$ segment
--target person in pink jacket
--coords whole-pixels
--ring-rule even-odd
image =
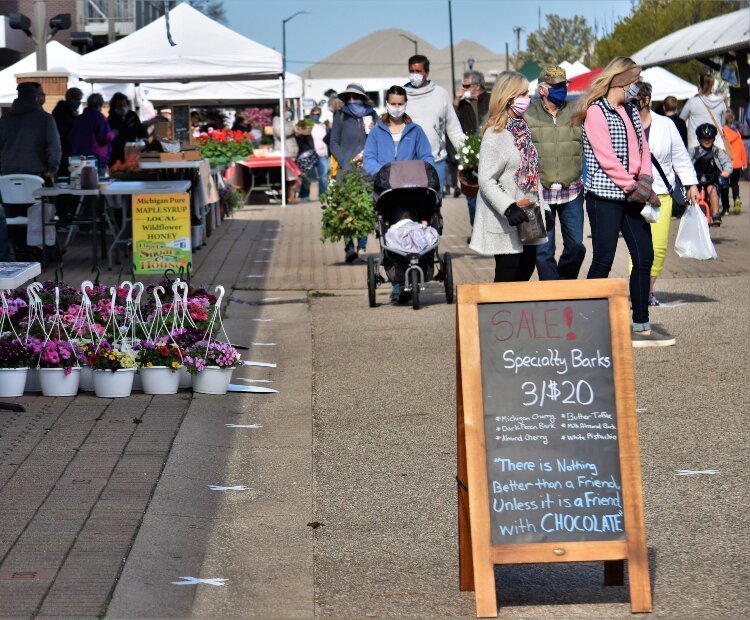
[[[587,278],[608,278],[614,259],[619,235],[623,236],[633,261],[629,284],[632,312],[632,338],[634,347],[674,345],[675,339],[652,328],[649,319],[650,272],[654,259],[650,225],[641,214],[645,205],[659,206],[659,200],[654,192],[650,150],[642,129],[638,108],[632,103],[638,95],[641,68],[630,58],[616,57],[605,68],[582,98],[574,121],[583,121],[583,141],[586,175],[584,186],[587,211],[591,228],[593,257]]]

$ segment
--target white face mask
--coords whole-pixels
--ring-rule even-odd
[[[469,100],[472,99],[472,94],[470,90],[468,89],[466,90],[464,90],[463,95],[462,94],[463,99]]]
[[[424,76],[419,73],[409,73],[409,79],[412,85],[416,88],[421,87],[424,81]]]
[[[394,119],[400,119],[404,115],[406,106],[404,105],[392,105],[387,103],[386,106],[387,113]]]

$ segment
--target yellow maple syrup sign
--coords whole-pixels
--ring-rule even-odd
[[[133,241],[133,262],[135,274],[159,274],[170,268],[176,270],[182,267],[187,269],[191,259],[191,224],[189,195],[184,192],[174,194],[142,194],[133,196],[132,211]]]

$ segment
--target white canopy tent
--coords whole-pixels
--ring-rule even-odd
[[[69,73],[68,87],[78,87],[87,95],[93,92],[92,86],[79,81],[79,65],[82,58],[78,53],[53,40],[47,44],[47,52],[48,72]],[[17,84],[16,75],[26,73],[36,72],[36,52],[33,52],[14,64],[0,71],[0,105],[10,105],[17,95],[16,88]],[[133,91],[132,87],[126,88],[120,84],[98,84],[95,90],[103,95],[107,99],[120,89],[130,96]]]
[[[180,103],[211,104],[236,103],[263,100],[270,100],[279,98],[279,81],[274,80],[211,82],[168,83],[164,82],[142,85],[141,90],[146,98],[155,103]],[[285,93],[287,98],[296,99],[302,97],[302,78],[296,74],[285,73],[286,82]]]
[[[750,48],[750,7],[700,22],[679,30],[650,44],[632,55],[632,59],[643,67],[648,67],[693,59],[701,57],[709,57],[733,50]]]
[[[280,109],[284,110],[284,94],[285,86],[282,57],[279,52],[255,42],[210,19],[186,3],[181,3],[166,15],[120,40],[82,58],[80,73],[83,80],[90,82],[123,82],[141,84],[212,82],[224,89],[230,82],[269,81],[269,92],[271,91],[270,81],[274,81]],[[286,171],[283,162],[285,143],[282,139],[282,163],[281,168],[282,206],[286,205]],[[282,114],[282,136],[284,133],[284,115]],[[186,91],[200,86],[185,86]],[[217,92],[218,88],[208,85]]]
[[[182,3],[169,12],[170,33],[175,45],[170,44],[167,33],[167,21],[165,15],[122,39],[81,58],[81,78],[90,82],[116,82],[135,83],[277,79],[282,72],[282,58],[280,53],[245,37],[207,17],[186,3]]]
[[[668,96],[673,96],[679,100],[688,99],[697,93],[697,86],[675,75],[661,67],[651,67],[642,71],[641,76],[643,81],[652,85],[652,101],[662,101]]]

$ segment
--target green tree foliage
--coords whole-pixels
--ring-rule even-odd
[[[528,50],[519,54],[519,64],[531,59],[541,65],[556,65],[563,61],[574,62],[578,60],[585,64],[589,63],[595,40],[594,34],[587,22],[585,17],[577,16],[570,18],[564,18],[557,15],[546,15],[546,27],[537,30],[528,36],[526,45]]]
[[[218,22],[226,25],[228,21],[226,15],[222,0],[185,0],[194,8],[212,19]]]
[[[630,56],[651,43],[680,29],[717,16],[740,9],[748,4],[746,0],[635,0],[630,15],[617,22],[612,33],[608,36],[599,40],[596,46],[596,65],[601,66],[605,65],[617,56]],[[671,64],[668,69],[672,72],[692,82],[696,80],[697,73],[705,71],[706,67],[696,61]]]

